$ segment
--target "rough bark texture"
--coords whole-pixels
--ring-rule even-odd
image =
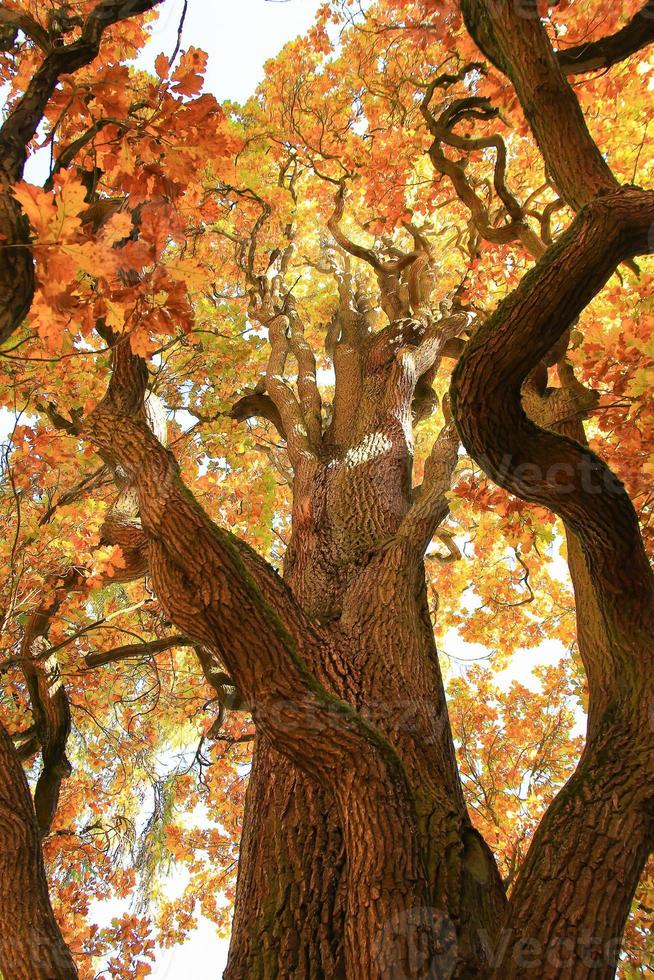
[[[622,261],[651,250],[654,194],[631,187],[620,188],[589,135],[575,96],[562,75],[538,16],[520,18],[512,3],[462,0],[466,22],[481,48],[512,80],[549,169],[566,201],[580,209],[578,216],[467,346],[453,376],[453,409],[464,445],[494,479],[515,494],[549,507],[564,519],[577,606],[578,641],[590,688],[587,744],[575,773],[551,805],[539,827],[513,889],[496,958],[498,977],[521,977],[528,965],[546,977],[614,976],[620,939],[641,870],[652,848],[654,829],[654,753],[651,724],[654,609],[654,579],[641,539],[637,516],[627,493],[605,464],[587,448],[578,422],[566,435],[539,428],[525,414],[521,393],[532,372],[565,335],[573,322]]]
[[[143,531],[148,539],[151,577],[167,613],[187,635],[214,649],[253,711],[260,735],[248,799],[233,946],[227,976],[414,976],[428,963],[477,972],[505,901],[493,857],[471,826],[463,801],[425,594],[421,556],[447,510],[445,498],[459,443],[451,426],[445,429],[427,469],[430,479],[415,505],[411,500],[411,407],[416,384],[452,334],[467,326],[468,316],[458,315],[435,325],[410,319],[394,323],[384,335],[370,335],[360,350],[359,418],[347,442],[335,443],[336,418],[319,455],[312,448],[322,433],[305,426],[309,392],[303,410],[276,375],[278,404],[295,464],[294,533],[285,572],[292,591],[241,542],[212,525],[181,484],[172,459],[153,436],[139,407],[146,377],[124,342],[115,346],[114,377],[106,400],[84,425],[84,433],[137,492]],[[272,319],[273,359],[290,334]]]
[[[41,852],[38,828],[28,785],[14,747],[4,728],[0,725],[0,857],[0,972],[6,980],[75,980],[77,972],[52,913]]]
[[[319,465],[311,480],[311,492],[296,495],[314,503],[312,518],[296,524],[288,560],[287,577],[302,605],[325,619],[336,653],[328,664],[310,663],[316,674],[374,724],[398,750],[413,792],[429,886],[429,906],[441,915],[440,927],[446,939],[442,963],[454,963],[467,961],[471,969],[484,961],[481,936],[491,936],[505,900],[492,856],[471,826],[463,801],[432,630],[427,609],[420,552],[402,521],[409,508],[407,474],[410,464],[405,436],[399,426],[395,438],[402,448],[394,453],[390,419],[363,419],[351,436],[356,444],[339,449],[340,459]],[[274,751],[259,742],[250,782],[233,944],[227,976],[278,976],[283,962],[293,976],[339,976],[343,969],[339,919],[347,892],[346,855],[332,803],[286,766],[273,763]],[[364,831],[361,846],[377,846]],[[280,882],[271,882],[271,869],[279,867]],[[456,454],[456,439],[448,448]]]

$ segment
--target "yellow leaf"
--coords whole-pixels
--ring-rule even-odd
[[[127,212],[120,212],[113,215],[106,223],[103,230],[103,237],[111,246],[129,237],[132,231],[132,220],[131,215]]]
[[[31,225],[39,238],[47,238],[50,233],[50,222],[56,216],[57,211],[52,194],[44,192],[41,188],[21,180],[13,189],[14,195],[21,205]]]

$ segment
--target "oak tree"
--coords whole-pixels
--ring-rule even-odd
[[[0,132],[0,376],[3,404],[16,418],[4,459],[0,770],[0,970],[7,979],[95,976],[99,956],[113,977],[146,976],[158,945],[183,941],[201,911],[225,930],[234,907],[227,977],[542,977],[633,976],[652,968],[653,715],[654,589],[650,560],[654,415],[648,396],[652,365],[654,200],[648,138],[654,5],[524,0],[326,2],[310,32],[285,46],[246,105],[220,104],[202,91],[206,54],[180,44],[148,73],[133,61],[155,24],[156,2],[11,3],[0,12],[0,69],[9,104]],[[566,652],[525,686],[510,665],[547,642]],[[494,664],[450,671],[436,649],[452,652],[452,639]],[[93,900],[123,899],[126,914],[104,929],[93,924]],[[44,186],[23,179],[28,155],[49,147]],[[182,895],[166,894],[165,871],[184,867]],[[584,744],[575,731],[581,707],[589,716]]]

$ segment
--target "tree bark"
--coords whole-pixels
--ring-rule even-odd
[[[652,840],[654,755],[651,738],[654,584],[631,502],[604,465],[578,440],[536,426],[522,404],[526,381],[621,262],[649,249],[654,195],[619,186],[595,145],[531,0],[521,21],[510,1],[462,0],[466,22],[484,53],[512,79],[548,168],[562,196],[580,215],[466,347],[455,375],[451,396],[459,433],[469,451],[500,485],[560,513],[566,525],[579,617],[579,640],[591,694],[588,744],[579,766],[541,823],[507,904],[492,853],[472,827],[464,802],[425,593],[423,554],[448,509],[445,497],[459,449],[455,430],[446,425],[430,456],[420,496],[411,491],[413,409],[418,385],[433,376],[448,343],[469,327],[469,317],[433,318],[421,278],[430,256],[415,234],[415,251],[391,263],[347,239],[340,227],[345,198],[341,192],[329,227],[342,250],[372,266],[390,326],[373,333],[365,303],[339,278],[341,306],[330,332],[337,383],[332,418],[325,426],[313,356],[291,294],[283,294],[284,252],[277,275],[255,275],[256,231],[244,268],[252,294],[251,315],[269,330],[270,354],[266,378],[238,413],[263,412],[285,437],[294,474],[292,535],[283,580],[243,543],[212,523],[181,481],[175,461],[149,428],[143,401],[148,374],[125,338],[113,339],[113,374],[107,395],[80,431],[125,480],[129,521],[114,507],[111,532],[149,572],[162,606],[186,639],[206,645],[222,662],[252,710],[258,733],[248,792],[228,980],[267,980],[274,977],[518,977],[536,966],[543,977],[611,976],[629,903]],[[495,184],[514,224],[502,238],[521,240],[538,256],[544,250],[506,186],[502,148],[493,142],[499,158]],[[299,368],[295,387],[283,377],[289,356]]]
[[[168,615],[183,631],[215,649],[252,709],[258,728],[288,758],[334,798],[348,858],[348,883],[344,937],[346,971],[384,978],[401,969],[411,974],[416,962],[436,956],[437,937],[431,919],[422,911],[410,939],[402,934],[401,923],[408,910],[428,908],[426,871],[419,841],[415,809],[409,784],[397,753],[377,729],[322,686],[306,667],[330,639],[311,625],[274,572],[246,546],[212,524],[181,483],[174,462],[152,434],[141,414],[145,377],[142,365],[122,342],[115,346],[114,376],[106,399],[85,423],[84,433],[113,463],[121,467],[138,491],[142,525],[150,541],[150,566],[153,583]],[[388,945],[379,940],[385,928],[391,928],[392,940]]]
[[[294,531],[286,572],[291,592],[264,562],[239,541],[213,525],[181,483],[173,461],[146,426],[141,405],[146,374],[123,340],[114,346],[114,374],[106,399],[84,424],[84,433],[137,490],[143,530],[148,539],[151,578],[166,612],[182,631],[214,649],[253,711],[259,733],[248,799],[229,977],[330,976],[402,977],[418,975],[426,969],[473,976],[481,971],[506,900],[492,855],[470,824],[460,786],[440,673],[426,604],[422,555],[447,508],[445,500],[458,443],[449,429],[429,465],[432,482],[415,505],[411,501],[411,405],[416,384],[452,330],[461,326],[458,320],[435,337],[415,320],[375,337],[366,350],[359,418],[346,444],[331,446],[326,460],[313,454],[303,426],[303,414],[276,373],[274,389],[295,441]],[[280,330],[276,336],[282,344],[289,333]]]
[[[620,939],[638,880],[652,846],[654,827],[654,752],[651,729],[654,604],[654,579],[641,539],[637,516],[626,492],[604,463],[588,449],[579,426],[566,436],[539,428],[526,416],[520,394],[531,372],[556,344],[621,262],[650,249],[654,202],[652,193],[619,186],[591,140],[575,97],[561,73],[538,17],[519,18],[513,5],[501,1],[492,12],[485,0],[465,0],[463,7],[470,30],[486,54],[511,78],[559,191],[573,207],[581,207],[578,217],[479,331],[464,352],[453,377],[453,408],[463,443],[494,480],[518,496],[551,507],[565,522],[577,608],[579,645],[589,684],[589,721],[586,747],[575,773],[551,805],[539,827],[512,891],[496,962],[496,976],[521,977],[529,966],[545,977],[614,976]]]
[[[43,862],[38,828],[27,782],[12,742],[4,728],[0,725],[0,874],[0,971],[5,980],[76,980],[77,971],[52,912]]]

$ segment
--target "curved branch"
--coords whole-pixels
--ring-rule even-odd
[[[599,69],[606,69],[624,60],[654,41],[654,0],[649,0],[625,26],[614,34],[557,51],[556,56],[558,63],[566,75],[575,75]]]
[[[423,246],[407,254],[401,254],[393,261],[382,261],[374,249],[368,248],[351,241],[344,233],[340,226],[344,211],[345,185],[342,181],[335,198],[335,208],[328,222],[328,229],[337,243],[347,254],[365,261],[375,271],[380,291],[380,303],[390,322],[410,314],[409,297],[403,295],[400,286],[400,275],[407,269],[424,253]]]
[[[586,206],[553,246],[466,346],[453,377],[453,409],[465,445],[492,478],[521,497],[545,504],[566,519],[582,537],[592,559],[604,566],[608,558],[606,523],[625,535],[621,542],[611,535],[611,547],[642,552],[637,520],[626,492],[610,476],[610,472],[592,453],[538,428],[526,418],[520,402],[520,391],[525,380],[615,271],[620,261],[650,251],[650,230],[654,215],[654,193],[625,187]],[[543,461],[564,462],[573,470],[574,493],[557,483],[556,473],[542,472]],[[541,471],[516,473],[518,463],[534,461]],[[582,473],[593,478],[593,487],[583,486]],[[633,561],[626,561],[625,569],[633,567]]]
[[[429,150],[429,156],[435,169],[451,180],[458,197],[470,211],[476,229],[484,239],[496,244],[507,244],[518,239],[534,256],[541,256],[545,247],[526,221],[524,210],[506,184],[507,151],[504,141],[499,134],[476,138],[465,138],[454,133],[453,128],[462,118],[492,119],[500,114],[485,98],[471,97],[456,100],[442,112],[437,120],[429,107],[439,80],[428,84],[420,109],[434,140]],[[443,143],[466,152],[482,149],[494,149],[496,156],[493,179],[494,188],[504,207],[508,221],[504,224],[491,223],[489,209],[476,192],[468,178],[463,164],[450,159],[441,148]]]
[[[297,362],[298,372],[297,385],[300,403],[309,441],[312,447],[319,448],[322,438],[322,402],[317,382],[317,370],[316,359],[312,349],[305,339],[304,326],[296,310],[293,297],[289,295],[287,303],[289,322],[289,347]]]
[[[238,422],[242,422],[256,417],[263,418],[271,422],[274,426],[282,440],[286,441],[287,437],[280,413],[271,397],[263,392],[264,384],[250,393],[245,395],[238,399],[227,414],[231,418]]]
[[[66,755],[66,747],[71,725],[70,708],[67,694],[63,684],[55,653],[50,651],[47,636],[51,622],[67,593],[81,587],[84,578],[77,569],[72,569],[61,580],[60,584],[29,618],[21,646],[21,665],[29,693],[36,735],[41,747],[43,766],[36,785],[34,803],[41,836],[48,835],[56,810],[62,781],[71,774],[71,767]]]
[[[379,270],[381,263],[374,250],[360,245],[350,240],[340,228],[340,223],[344,214],[345,192],[345,186],[342,182],[335,197],[335,205],[334,210],[328,221],[327,226],[337,244],[347,253],[364,261],[372,267],[375,271]]]
[[[178,647],[192,646],[194,642],[183,634],[145,642],[124,645],[105,651],[88,654],[84,661],[87,667],[94,668],[129,660],[137,660],[151,657],[156,654]]]
[[[0,9],[0,25],[9,28],[16,34],[20,31],[45,53],[48,54],[52,46],[50,34],[28,13],[11,10]]]
[[[398,531],[398,537],[408,540],[421,555],[427,549],[437,529],[447,516],[449,511],[447,495],[451,488],[452,478],[458,459],[459,437],[455,424],[451,422],[443,427],[433,446],[425,465],[424,479],[416,499],[403,521]]]
[[[623,260],[651,251],[654,193],[623,187],[588,204],[466,347],[454,373],[452,389],[453,409],[461,437],[469,452],[495,481],[518,496],[550,508],[563,518],[571,543],[571,563],[588,672],[592,725],[577,772],[551,805],[538,830],[512,892],[507,919],[509,929],[496,974],[504,979],[521,977],[517,950],[527,937],[546,949],[573,938],[571,960],[583,976],[589,952],[582,937],[586,934],[607,942],[621,935],[637,882],[651,846],[651,815],[654,802],[654,748],[652,744],[650,710],[654,693],[654,578],[640,534],[637,515],[624,488],[599,458],[578,441],[537,427],[525,414],[520,394],[527,379]],[[612,976],[617,962],[617,943],[608,955],[603,976]],[[566,881],[585,882],[578,895],[564,898]],[[540,974],[552,979],[561,973],[548,965]]]
[[[291,461],[294,465],[301,459],[313,456],[315,451],[310,442],[307,423],[304,417],[301,406],[295,393],[283,377],[290,348],[289,339],[291,331],[290,318],[284,312],[272,317],[268,324],[270,351],[266,374],[266,389],[278,412],[281,420],[281,426],[286,435],[287,445]]]

